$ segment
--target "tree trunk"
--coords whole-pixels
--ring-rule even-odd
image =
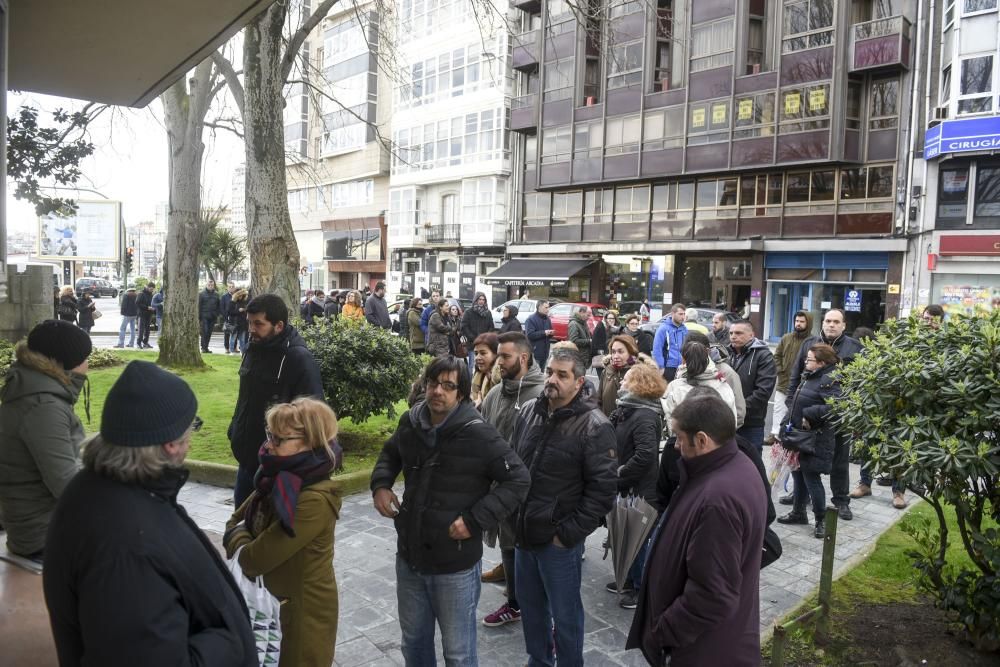
[[[283,42],[282,31],[289,3],[276,3],[247,26],[244,32],[244,120],[246,163],[245,208],[251,269],[251,294],[271,293],[280,296],[290,308],[297,307],[300,288],[298,276],[300,258],[288,210],[285,168],[285,148],[283,132],[284,80],[281,70]]]
[[[198,289],[199,261],[202,232],[199,220],[201,208],[201,176],[204,147],[202,136],[204,117],[210,102],[212,61],[205,61],[197,67],[190,79],[191,93],[187,90],[188,80],[186,76],[174,84],[161,96],[168,136],[170,181],[168,218],[164,273],[167,278],[164,293],[164,326],[158,340],[159,352],[158,363],[170,367],[200,367],[204,365],[200,350],[200,330],[198,318]]]

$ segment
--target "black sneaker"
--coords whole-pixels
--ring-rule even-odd
[[[779,497],[779,503],[783,505],[792,505],[794,500],[794,493],[790,493],[783,496]]]
[[[793,511],[777,518],[778,523],[785,524],[799,524],[808,525],[810,522],[805,512],[803,511]]]
[[[625,609],[633,609],[637,608],[638,594],[636,591],[633,590],[623,593],[619,602],[619,606]]]
[[[848,504],[843,504],[838,506],[838,514],[840,519],[845,521],[849,521],[853,519],[853,514]]]
[[[618,587],[616,582],[612,580],[606,584],[605,588],[608,592],[618,594],[619,592]],[[621,593],[625,593],[630,592],[635,590],[626,582]]]
[[[818,539],[825,539],[825,522],[822,520],[820,520],[815,523],[814,532],[814,537]]]

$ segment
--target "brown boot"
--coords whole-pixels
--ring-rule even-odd
[[[485,583],[504,583],[506,579],[503,563],[500,563],[495,567],[481,575],[481,581]]]
[[[893,497],[892,504],[894,508],[899,509],[903,509],[907,506],[907,502],[903,491],[893,491]]]
[[[859,483],[854,490],[849,493],[850,497],[856,499],[872,495],[871,486],[861,483]]]

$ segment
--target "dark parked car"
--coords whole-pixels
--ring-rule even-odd
[[[90,294],[92,298],[107,297],[116,298],[120,291],[108,281],[103,279],[88,277],[77,279],[75,286],[75,291],[78,298],[83,296],[84,292]]]

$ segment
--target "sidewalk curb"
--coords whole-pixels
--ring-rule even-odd
[[[190,472],[190,477],[192,481],[225,488],[233,488],[235,484],[237,467],[229,465],[192,460],[187,460],[184,465]],[[334,476],[334,480],[340,482],[343,496],[368,491],[372,469],[364,469],[355,472]]]

